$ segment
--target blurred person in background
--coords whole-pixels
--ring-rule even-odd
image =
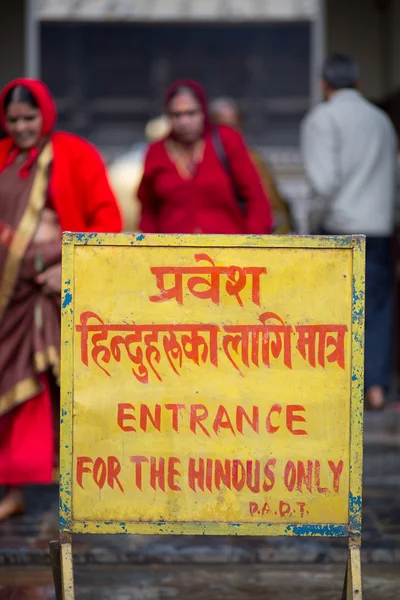
[[[244,234],[269,234],[272,228],[272,216],[269,202],[256,169],[240,133],[230,127],[222,126],[218,127],[219,140],[226,156],[227,165],[223,164],[214,144],[210,116],[204,91],[198,83],[190,80],[182,80],[174,83],[167,92],[165,99],[165,108],[171,124],[171,131],[167,137],[152,144],[147,153],[144,171],[138,194],[142,207],[140,230],[144,232],[167,233]]]
[[[365,394],[366,408],[382,410],[391,379],[393,364],[394,270],[391,246],[391,238],[394,228],[397,139],[392,123],[384,112],[366,100],[358,89],[359,73],[357,64],[346,55],[334,54],[326,60],[323,68],[322,85],[325,101],[313,109],[302,124],[301,137],[302,154],[307,175],[319,204],[317,232],[324,234],[366,234],[366,314],[365,337]]]
[[[273,233],[280,234],[288,234],[293,228],[290,209],[288,205],[282,197],[279,191],[270,168],[259,153],[251,149],[251,155],[261,178],[265,191],[271,202],[274,220],[274,228]],[[242,132],[243,126],[243,121],[241,113],[237,104],[233,99],[227,98],[216,98],[210,105],[211,118],[215,125],[226,125],[236,129]]]
[[[137,195],[138,188],[143,175],[144,163],[146,152],[149,144],[165,137],[170,132],[170,125],[166,116],[160,116],[149,121],[145,128],[145,141],[140,143],[134,144],[130,150],[115,160],[108,168],[108,174],[112,188],[116,196],[123,218],[124,225],[123,227],[124,231],[135,231],[138,229],[140,217],[140,205]]]
[[[42,82],[29,79],[18,79],[8,84],[0,94],[0,122],[8,137],[0,141],[0,485],[6,487],[6,493],[0,504],[0,520],[24,510],[23,485],[51,483],[53,474],[54,446],[54,430],[50,382],[59,375],[61,272],[61,231],[119,232],[122,226],[120,214],[106,176],[105,166],[99,154],[89,143],[74,135],[54,131],[56,111],[50,92]]]

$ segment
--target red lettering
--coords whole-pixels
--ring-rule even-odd
[[[253,516],[258,512],[259,512],[258,508],[258,504],[254,502],[249,502],[249,507],[250,515]]]
[[[260,493],[260,460],[251,461],[253,460],[248,460],[246,464],[246,476],[247,488],[254,493]]]
[[[237,490],[237,491],[241,491],[244,486],[246,479],[246,470],[243,464],[240,460],[234,459],[232,467],[232,482],[233,488]]]
[[[307,474],[303,461],[298,461],[297,472],[297,489],[303,494],[303,484],[311,494],[312,492],[312,483],[313,467],[313,463],[310,459],[307,462]]]
[[[134,411],[135,409],[133,405],[128,403],[119,403],[118,406],[118,411],[117,422],[119,427],[124,431],[132,431],[136,432],[136,429],[131,425],[125,425],[125,420],[131,420],[136,421],[136,417],[131,414],[125,412],[128,410]]]
[[[114,456],[108,456],[107,473],[107,482],[110,488],[114,489],[114,482],[116,483],[121,491],[124,492],[124,489],[119,480],[118,476],[121,471],[121,466],[119,460]]]
[[[269,505],[268,502],[265,502],[262,508],[261,515],[272,513],[272,510]]]
[[[279,404],[274,404],[271,408],[266,419],[266,428],[267,432],[272,434],[278,431],[281,425],[273,426],[271,421],[272,415],[274,412],[280,415],[282,411],[282,406]]]
[[[304,517],[304,514],[306,503],[302,502],[296,502],[300,509],[300,516],[303,517]]]
[[[218,436],[220,428],[225,429],[230,429],[234,436],[236,435],[235,431],[229,417],[227,410],[224,406],[220,405],[218,408],[216,416],[213,425],[213,430]]]
[[[187,405],[181,404],[165,404],[165,409],[167,410],[171,410],[172,412],[171,419],[172,423],[172,427],[174,431],[178,432],[179,428],[179,411],[185,409]]]
[[[142,463],[148,463],[149,461],[147,457],[143,456],[131,456],[130,461],[135,464],[135,482],[137,487],[141,492],[142,490]]]
[[[181,487],[176,483],[175,478],[181,476],[181,472],[176,468],[176,465],[181,465],[180,459],[176,457],[171,457],[168,461],[168,486],[170,490],[175,491],[181,491]]]
[[[250,426],[254,432],[259,433],[259,409],[256,405],[252,407],[252,419],[248,414],[242,406],[237,406],[236,413],[236,427],[239,433],[243,434],[243,424],[244,418]]]
[[[305,408],[300,405],[288,405],[286,409],[286,424],[289,431],[294,435],[308,435],[307,431],[303,429],[293,429],[293,422],[306,422],[306,419],[300,415],[296,415],[293,413],[302,411],[305,412]]]
[[[264,474],[266,478],[263,485],[263,489],[265,492],[269,491],[274,487],[275,481],[275,475],[273,471],[275,467],[277,462],[275,458],[272,458],[267,461],[264,467]]]
[[[197,471],[196,466],[196,459],[190,457],[188,467],[188,474],[189,486],[192,490],[196,492],[196,482],[201,491],[204,491],[204,484],[205,474],[204,463],[204,459],[200,458],[199,461],[199,466]]]
[[[163,457],[159,458],[159,466],[157,466],[157,458],[152,456],[150,459],[150,485],[156,492],[157,488],[157,482],[159,488],[165,493],[165,460]]]
[[[335,466],[334,462],[329,460],[328,464],[333,474],[333,488],[335,493],[339,493],[340,482],[340,478],[343,470],[343,466],[344,466],[343,460],[340,460],[337,466]]]
[[[207,459],[206,462],[206,487],[211,493],[213,490],[213,460],[211,459]]]
[[[207,436],[210,437],[209,431],[205,428],[205,426],[200,422],[204,420],[208,417],[208,410],[204,405],[200,404],[191,405],[190,420],[190,428],[193,433],[197,434],[196,426],[198,425]],[[198,411],[201,411],[199,415]]]
[[[89,457],[84,456],[82,457],[78,457],[77,459],[76,474],[76,480],[79,486],[83,489],[83,474],[86,473],[91,473],[91,468],[84,465],[87,463],[93,464],[93,460]]]
[[[99,457],[94,461],[93,474],[93,479],[100,489],[102,489],[105,483],[107,474],[106,464],[103,458]]]
[[[329,492],[328,488],[324,488],[320,487],[320,463],[317,459],[315,462],[315,483],[318,493],[323,494],[325,494]]]
[[[218,490],[222,489],[221,488],[221,482],[226,488],[231,489],[231,460],[225,460],[224,463],[220,460],[216,459],[215,464],[215,485]]]
[[[142,404],[140,408],[140,427],[143,431],[147,432],[147,424],[149,420],[154,428],[160,431],[161,423],[161,405],[156,404],[154,408],[154,417],[152,414],[148,405]]]
[[[290,505],[287,503],[283,501],[280,501],[279,506],[279,513],[281,517],[284,517],[289,515],[291,510]]]
[[[114,456],[109,456],[106,461],[101,457],[97,457],[94,462],[90,457],[77,457],[76,479],[79,486],[83,489],[83,473],[92,473],[93,479],[97,486],[101,489],[104,487],[106,480],[109,487],[114,488],[115,482],[123,493],[124,489],[118,477],[121,471],[121,466],[119,460]],[[87,465],[87,463],[93,464],[93,469]]]
[[[293,462],[294,461],[288,461],[286,464],[284,474],[284,483],[286,487],[290,493],[294,489],[296,481],[296,468]]]

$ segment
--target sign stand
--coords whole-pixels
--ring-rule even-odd
[[[72,547],[72,535],[69,533],[61,533],[59,540],[50,542],[50,552],[56,596],[56,600],[74,600],[75,596],[74,591],[73,566]]]
[[[68,535],[69,541],[61,541],[59,540],[50,542],[50,551],[55,589],[56,600],[75,600],[73,576],[73,565],[71,535]],[[361,564],[360,545],[361,539],[355,543],[349,542],[348,559],[346,567],[342,597],[342,600],[358,600],[362,598]]]
[[[72,537],[74,533],[227,535],[348,537],[349,548],[342,600],[362,600],[361,561],[364,279],[365,236],[212,236],[65,233],[63,239],[60,483],[60,540],[49,542],[57,600],[74,600]]]
[[[345,575],[344,585],[343,589],[342,600],[357,600],[362,598],[361,562],[361,536],[353,540],[349,539],[348,557]]]

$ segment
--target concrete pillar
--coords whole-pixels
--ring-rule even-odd
[[[382,27],[381,14],[378,8],[380,4],[369,0],[326,0],[327,22],[327,44],[328,52],[340,52],[350,55],[359,63],[361,72],[361,89],[368,98],[375,101],[381,100],[384,93],[383,84],[384,78],[382,74]]]
[[[321,101],[322,95],[320,82],[321,76],[321,67],[326,54],[326,7],[325,0],[318,0],[315,18],[311,23],[312,32],[311,35],[311,62],[310,75],[311,79],[310,83],[311,91],[310,97],[313,105]]]
[[[11,79],[22,76],[39,77],[39,35],[38,30],[39,26],[37,18],[38,0],[14,0],[10,2],[0,2],[0,54],[2,58],[0,64],[0,89]]]
[[[24,70],[25,76],[32,78],[40,78],[40,33],[39,10],[39,0],[25,0],[25,32],[24,36],[25,42],[25,59]]]

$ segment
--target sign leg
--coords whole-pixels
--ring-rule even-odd
[[[73,567],[72,544],[72,538],[71,534],[62,533],[60,541],[61,565],[62,589],[62,600],[75,600]]]
[[[49,542],[50,553],[53,575],[54,584],[55,590],[55,596],[56,600],[62,600],[62,587],[61,564],[60,542],[61,541],[57,540]]]
[[[362,590],[361,567],[361,549],[359,543],[354,544],[350,541],[349,546],[348,556],[343,591],[342,596],[342,600],[362,600]]]

